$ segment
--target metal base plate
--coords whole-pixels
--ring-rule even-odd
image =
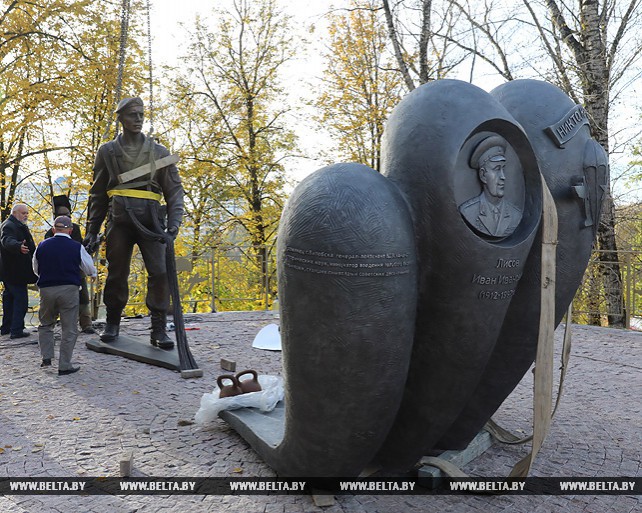
[[[86,347],[91,350],[102,353],[111,354],[124,357],[133,360],[166,368],[171,370],[180,371],[180,365],[178,352],[176,346],[170,350],[160,349],[151,345],[148,337],[133,337],[125,335],[120,335],[114,342],[105,343],[98,339],[92,339],[86,342]]]
[[[233,410],[223,410],[218,415],[226,422],[243,438],[248,442],[257,453],[264,457],[265,451],[270,451],[277,447],[283,439],[285,428],[285,411],[284,402],[280,401],[272,412],[262,412],[255,408],[244,408]]]

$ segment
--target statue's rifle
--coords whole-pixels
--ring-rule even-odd
[[[190,351],[186,335],[176,268],[174,238],[163,230],[159,220],[157,202],[153,202],[153,209],[152,216],[155,232],[144,226],[133,212],[127,197],[122,197],[125,203],[125,207],[132,221],[144,236],[165,243],[166,247],[166,261],[168,282],[173,305],[173,313],[180,369],[182,378],[203,377],[203,371],[199,369]]]

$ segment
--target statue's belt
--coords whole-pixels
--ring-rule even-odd
[[[162,194],[151,191],[142,190],[136,189],[112,189],[107,191],[107,194],[110,198],[114,196],[119,196],[139,198],[153,200],[160,202],[163,197]]]

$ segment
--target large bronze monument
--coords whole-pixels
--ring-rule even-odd
[[[590,137],[585,112],[556,87],[540,81],[512,81],[489,94],[466,82],[443,80],[423,85],[404,98],[391,114],[384,135],[381,176],[363,165],[345,164],[323,168],[304,180],[295,190],[284,211],[279,233],[278,271],[286,394],[285,405],[267,415],[246,411],[221,413],[279,474],[295,476],[349,476],[359,474],[369,462],[392,471],[406,471],[432,451],[465,447],[518,383],[534,361],[540,328],[542,220],[549,188],[558,213],[559,235],[556,263],[555,324],[560,323],[585,270],[599,218],[607,165],[606,152]]]
[[[118,338],[121,315],[128,299],[128,283],[133,247],[137,245],[142,255],[148,275],[146,304],[151,314],[152,331],[150,340],[151,344],[163,349],[170,349],[175,345],[166,332],[166,318],[169,305],[169,293],[163,228],[173,239],[177,235],[183,213],[183,190],[175,162],[167,149],[142,133],[144,107],[141,98],[124,98],[117,106],[118,121],[122,126],[122,134],[99,148],[94,165],[94,180],[90,192],[87,231],[85,244],[90,252],[95,252],[98,246],[98,236],[104,219],[108,216],[106,235],[106,256],[108,263],[108,272],[104,292],[107,321],[105,329],[100,337],[103,342],[112,342]],[[160,202],[163,198],[167,207],[161,208]],[[149,232],[158,233],[157,237],[150,236]]]

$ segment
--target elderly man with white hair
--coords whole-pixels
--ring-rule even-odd
[[[29,207],[22,203],[18,203],[13,206],[10,216],[2,224],[0,230],[0,250],[3,268],[2,279],[4,286],[3,297],[3,316],[0,328],[0,334],[5,335],[10,334],[11,339],[29,337],[29,333],[25,329],[24,319],[28,309],[28,294],[27,285],[35,283],[37,278],[33,273],[31,262],[35,247],[34,240],[26,223],[29,215]]]

